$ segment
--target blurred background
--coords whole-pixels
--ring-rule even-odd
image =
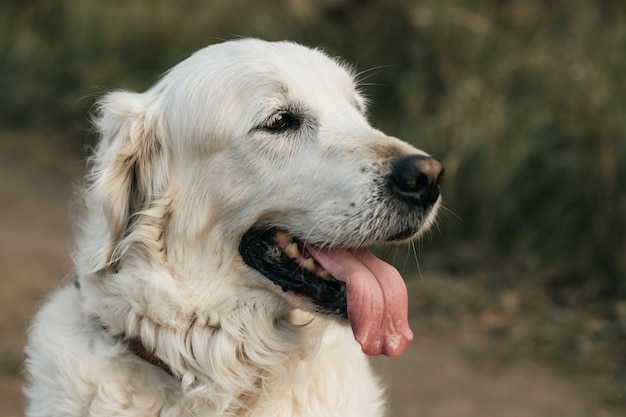
[[[355,64],[371,104],[371,124],[432,154],[443,162],[447,173],[443,189],[446,207],[435,230],[413,247],[380,248],[407,278],[417,349],[431,346],[432,350],[410,354],[402,361],[431,361],[430,375],[394,375],[417,367],[383,365],[393,386],[409,386],[405,400],[394,396],[394,416],[447,415],[400,402],[420,395],[419,384],[428,384],[453,361],[471,384],[487,374],[506,382],[510,371],[531,376],[547,372],[546,395],[555,397],[565,388],[564,402],[576,405],[581,414],[553,411],[538,415],[626,415],[626,1],[458,0],[290,0],[286,1],[200,0],[3,0],[0,6],[0,256],[2,290],[0,312],[0,384],[6,416],[21,415],[20,376],[26,325],[47,291],[63,283],[70,268],[69,205],[72,182],[81,174],[86,148],[95,142],[88,119],[95,99],[109,89],[146,90],[159,75],[197,49],[229,38],[253,36],[273,40],[289,39],[322,49]],[[461,407],[456,415],[489,415],[488,400],[474,400],[477,414]],[[443,379],[440,388],[445,393],[454,383]],[[520,399],[531,384],[516,390]],[[468,395],[468,387],[459,387],[458,395]]]

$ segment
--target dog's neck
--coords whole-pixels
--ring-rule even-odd
[[[272,392],[280,396],[293,381],[294,364],[315,353],[328,324],[325,319],[294,310],[280,298],[263,289],[254,289],[237,293],[235,297],[221,297],[222,303],[208,308],[196,300],[184,306],[176,298],[164,298],[165,291],[157,292],[161,295],[156,298],[154,286],[144,285],[144,278],[130,268],[121,268],[119,272],[106,275],[82,275],[77,284],[85,305],[89,309],[85,315],[96,318],[101,327],[127,349],[128,353],[140,358],[145,367],[155,367],[164,371],[163,377],[190,380],[192,386],[199,388],[194,395],[201,395],[202,387],[210,387],[212,398],[222,398],[224,403],[214,404],[217,409],[225,409],[251,402],[262,392]],[[143,310],[128,301],[128,292],[134,293],[133,298],[147,300]],[[187,309],[184,318],[179,308],[173,316],[173,310],[167,307],[173,304],[180,305],[181,309],[201,305],[202,310]],[[160,281],[153,280],[158,286]]]
[[[145,346],[139,337],[134,337],[126,338],[122,336],[117,338],[124,340],[129,350],[138,357],[155,366],[172,376],[175,376],[168,364],[162,360],[152,351]],[[79,292],[81,288],[78,276],[75,276],[74,281],[74,286]],[[97,317],[95,320],[102,329],[110,333],[107,328]],[[115,337],[117,336],[113,335],[111,336]]]

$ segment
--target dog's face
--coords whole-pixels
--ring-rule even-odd
[[[242,40],[212,46],[200,51],[173,68],[155,87],[140,97],[115,92],[103,101],[100,125],[106,136],[107,114],[137,113],[141,115],[135,138],[128,141],[128,157],[114,157],[126,174],[123,184],[131,193],[108,199],[106,210],[114,239],[126,240],[142,226],[142,215],[157,217],[160,230],[158,240],[163,258],[176,277],[193,277],[195,291],[202,286],[198,282],[220,281],[212,287],[216,295],[225,287],[259,286],[286,300],[289,304],[315,312],[349,318],[356,336],[367,353],[397,354],[411,337],[406,318],[406,291],[397,272],[363,248],[368,245],[414,239],[431,225],[440,202],[439,186],[442,176],[442,166],[424,153],[371,127],[365,116],[366,104],[349,69],[321,53],[295,44]],[[122,256],[108,256],[118,262],[124,262]]]

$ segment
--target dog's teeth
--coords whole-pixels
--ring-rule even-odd
[[[315,261],[311,258],[307,259],[305,259],[301,260],[300,265],[305,269],[310,272],[314,273],[315,271]]]
[[[275,231],[273,237],[276,244],[272,253],[272,255],[278,258],[283,253],[305,270],[318,276],[319,278],[327,280],[333,278],[331,274],[318,264],[315,261],[302,242],[294,241],[293,237],[286,233],[281,231]]]
[[[316,275],[324,279],[328,279],[332,278],[332,277],[329,272],[322,268],[318,268]]]
[[[293,259],[295,259],[301,256],[297,243],[290,243],[285,247],[284,251],[286,255]]]
[[[292,242],[294,240],[291,236],[284,232],[280,231],[276,231],[274,235],[274,240],[282,246],[286,245]]]

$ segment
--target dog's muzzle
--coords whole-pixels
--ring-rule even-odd
[[[395,355],[403,351],[413,337],[408,324],[407,313],[408,295],[402,277],[392,266],[377,258],[364,247],[369,243],[397,242],[414,237],[432,221],[428,219],[440,197],[440,185],[443,179],[443,166],[433,158],[420,153],[390,160],[386,165],[387,172],[374,180],[377,187],[369,198],[372,204],[379,204],[380,210],[370,211],[370,216],[362,216],[363,222],[373,220],[371,230],[363,229],[364,242],[352,246],[335,244],[332,235],[322,241],[310,241],[305,230],[290,230],[266,223],[259,223],[245,232],[240,242],[239,251],[243,262],[289,294],[302,297],[315,312],[349,320],[356,338],[365,353]],[[350,235],[350,229],[344,233]]]

